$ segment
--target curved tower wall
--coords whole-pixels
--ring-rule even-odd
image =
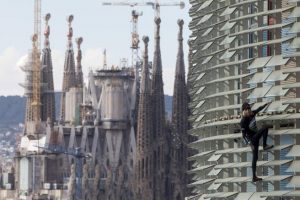
[[[189,133],[199,139],[188,146],[198,151],[194,156],[188,157],[190,161],[194,162],[193,169],[187,173],[194,175],[194,181],[188,185],[197,197],[206,198],[253,199],[265,196],[275,196],[275,199],[283,196],[299,198],[294,191],[299,192],[299,168],[295,167],[299,164],[299,150],[300,138],[299,89],[300,85],[298,41],[299,25],[297,21],[299,17],[299,4],[287,0],[275,1],[268,0],[262,1],[217,1],[211,0],[199,1],[191,0],[190,16],[193,18],[189,25],[192,32],[190,37],[192,51],[188,79],[190,100],[189,105],[190,113],[189,120],[191,124]],[[258,126],[269,126],[269,143],[274,143],[275,148],[269,152],[259,152],[258,175],[263,177],[262,183],[256,184],[252,183],[251,163],[252,155],[250,147],[246,146],[240,141],[234,143],[234,139],[240,139],[241,135],[239,123],[241,118],[241,106],[244,101],[251,102],[253,110],[268,101],[273,102],[257,116]]]
[[[102,84],[101,105],[101,117],[103,120],[122,121],[128,120],[129,112],[129,108],[127,96],[126,81],[116,78],[112,78],[114,79],[108,79],[104,80]]]
[[[95,113],[93,124],[93,126],[84,125],[82,130],[92,128],[94,133],[91,135],[87,134],[87,138],[83,137],[82,139],[87,141],[87,146],[91,136],[92,145],[85,151],[90,151],[93,157],[93,163],[97,163],[101,165],[102,177],[100,178],[105,178],[105,188],[102,196],[108,199],[133,199],[134,192],[133,183],[133,172],[136,152],[136,148],[133,113],[135,108],[134,96],[136,89],[133,84],[135,80],[133,69],[129,68],[128,69],[116,70],[99,70],[89,76],[89,82],[88,97],[85,99],[92,99],[90,113]]]

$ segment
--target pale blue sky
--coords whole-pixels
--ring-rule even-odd
[[[121,58],[126,58],[131,59],[131,51],[129,47],[131,40],[131,7],[103,7],[100,0],[42,0],[42,16],[49,12],[51,15],[50,23],[51,28],[50,43],[53,55],[55,89],[60,91],[63,71],[64,54],[66,47],[66,40],[67,26],[66,17],[70,14],[74,14],[73,29],[75,38],[81,36],[85,39],[82,45],[83,55],[83,64],[85,76],[90,68],[94,69],[98,67],[102,64],[102,52],[105,47],[107,49],[108,61],[109,65],[118,65]],[[24,74],[17,65],[21,57],[24,56],[31,47],[30,38],[33,32],[33,0],[0,0],[1,5],[0,12],[0,95],[23,95],[23,89],[17,84],[24,81]],[[185,20],[184,31],[184,38],[185,62],[187,68],[187,54],[188,50],[187,41],[189,33],[188,28],[189,19],[188,14],[189,5],[187,0],[185,0],[186,4],[186,8],[182,10],[177,7],[161,7],[161,14],[162,21],[161,26],[161,46],[163,67],[164,75],[165,93],[172,94],[173,90],[173,83],[178,43],[177,42],[177,36],[178,30],[177,19],[181,18]],[[150,37],[150,61],[153,56],[154,12],[151,7],[136,7],[135,9],[144,13],[139,22],[139,32],[140,36],[147,35]],[[42,23],[42,32],[44,28],[44,20]],[[172,2],[168,0],[163,2]]]

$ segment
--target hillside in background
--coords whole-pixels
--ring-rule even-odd
[[[26,98],[25,97],[17,96],[10,96],[4,97],[6,96],[0,96],[0,125],[12,125],[24,122]],[[170,117],[172,110],[172,96],[165,95],[166,112],[167,112],[169,117]],[[60,94],[61,93],[57,92],[55,97],[56,99],[56,112],[57,120],[59,115],[60,101]]]
[[[13,124],[17,124],[24,121],[25,111],[25,104],[26,102],[24,97],[16,96],[11,96],[3,97],[5,96],[0,96],[0,124],[6,124],[10,125]]]

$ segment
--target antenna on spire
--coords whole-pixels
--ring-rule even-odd
[[[77,38],[76,37],[76,42],[78,49],[82,49],[80,48],[83,41],[83,38],[81,37]]]
[[[78,66],[81,66],[81,61],[82,57],[81,50],[81,45],[83,41],[83,38],[81,37],[75,39],[77,45],[78,53],[77,58]]]
[[[50,29],[50,25],[49,27],[48,23],[51,17],[51,14],[49,13],[44,17],[45,21],[45,25],[46,25],[44,33],[45,38],[44,45],[45,47],[49,47],[49,41]]]
[[[177,22],[179,27],[178,40],[182,41],[183,39],[182,33],[184,32],[182,32],[183,30],[184,21],[181,19],[180,18]]]
[[[106,49],[104,49],[103,54],[103,69],[107,69],[107,62]]]
[[[68,36],[68,48],[72,48],[72,39],[73,35],[72,22],[74,18],[74,17],[73,15],[69,15],[67,18],[68,26],[69,30],[68,31],[67,38]]]

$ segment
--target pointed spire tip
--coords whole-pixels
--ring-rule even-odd
[[[74,16],[73,15],[69,15],[67,18],[68,23],[71,24],[74,18]]]
[[[48,13],[46,14],[44,20],[45,18],[46,23],[48,23],[49,19],[50,21],[51,15],[52,14]]]
[[[143,40],[145,44],[148,44],[149,41],[149,37],[147,36],[143,36]]]
[[[160,25],[161,21],[161,18],[159,17],[155,17],[155,23],[158,25]]]
[[[68,26],[68,31],[67,35],[68,39],[68,44],[67,46],[70,50],[72,47],[72,39],[73,35],[72,22],[74,18],[74,17],[73,15],[69,15],[67,18]]]
[[[76,43],[79,50],[80,48],[80,47],[83,41],[83,38],[81,37],[77,38],[76,39]]]
[[[182,19],[178,19],[177,23],[179,27],[178,39],[180,43],[181,42],[183,41],[183,35],[182,37],[183,33],[183,29],[184,21]]]
[[[184,25],[184,20],[180,19],[179,18],[177,22],[180,28],[181,27]]]
[[[47,13],[44,18],[45,22],[45,29],[44,34],[45,38],[44,45],[46,48],[49,47],[49,42],[50,44],[49,40],[50,30],[50,26],[48,24],[51,17],[51,14],[49,13]]]

